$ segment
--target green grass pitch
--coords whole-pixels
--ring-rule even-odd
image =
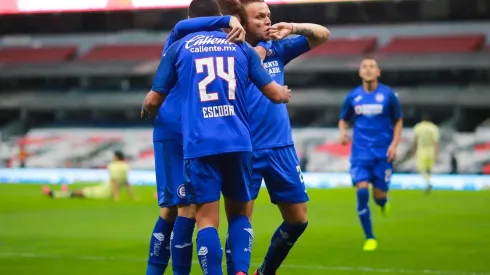
[[[375,233],[380,243],[376,252],[362,252],[363,236],[356,214],[354,190],[349,189],[309,190],[311,201],[309,205],[309,227],[279,271],[279,275],[368,274],[428,274],[451,275],[490,275],[490,192],[435,191],[431,196],[425,196],[422,191],[395,191],[391,192],[392,211],[389,217],[383,218],[377,208],[371,205]],[[133,202],[124,197],[121,202],[60,199],[55,200],[42,196],[39,185],[0,185],[0,275],[30,275],[34,274],[51,275],[104,275],[145,274],[145,262],[148,251],[148,242],[158,211],[153,195],[154,187],[136,187],[139,201]],[[255,235],[255,240],[252,258],[253,268],[257,267],[265,253],[272,233],[280,222],[279,215],[275,207],[270,205],[265,190],[257,202],[253,224]],[[220,231],[223,241],[226,225],[224,217]],[[194,263],[192,274],[202,274],[198,265]]]

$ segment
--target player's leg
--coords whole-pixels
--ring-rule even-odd
[[[219,275],[223,274],[221,263],[222,261],[223,253],[217,229],[219,225],[219,203],[222,180],[219,164],[219,159],[220,155],[215,155],[204,157],[184,160],[185,196],[188,201],[196,204],[196,223],[198,228],[197,239],[197,249],[198,257],[202,270],[204,274],[214,274]]]
[[[434,162],[432,157],[423,156],[417,158],[417,169],[424,179],[426,184],[426,188],[425,190],[427,194],[432,190],[431,177],[431,172],[433,165]]]
[[[383,159],[384,160],[377,160],[375,164],[374,171],[373,182],[373,197],[375,202],[381,209],[382,213],[386,216],[390,209],[390,204],[388,200],[388,196],[389,186],[391,180],[392,172],[392,167],[393,167],[392,163],[387,161]]]
[[[351,163],[350,173],[352,178],[352,181],[356,188],[357,204],[357,211],[358,215],[366,240],[364,246],[364,250],[372,250],[376,249],[377,245],[373,231],[372,225],[371,216],[369,205],[369,182],[371,178],[371,171],[374,165],[369,161],[358,161]]]
[[[195,215],[196,208],[194,204],[189,205],[185,204],[181,204],[177,206],[178,208],[178,215],[175,222],[171,240],[172,269],[175,275],[189,275],[191,271],[193,248],[193,235],[196,222]]]
[[[230,252],[231,260],[233,264],[233,268],[229,267],[228,274],[232,275],[239,274],[247,274],[250,267],[251,256],[253,240],[253,232],[251,223],[247,215],[248,214],[250,199],[249,187],[252,179],[252,152],[239,152],[223,155],[221,162],[221,168],[223,179],[222,193],[225,199],[226,211],[228,221],[227,248]]]
[[[154,226],[150,241],[146,275],[162,275],[167,268],[170,257],[170,241],[176,215],[176,210],[173,198],[172,188],[174,184],[183,184],[182,165],[174,169],[173,165],[173,153],[179,145],[178,142],[168,141],[154,141],[155,170],[157,186],[158,202],[160,209],[160,214]],[[178,183],[173,182],[180,179]]]
[[[298,160],[294,146],[289,146],[285,147],[272,149],[269,152],[270,169],[264,175],[266,184],[272,203],[277,204],[283,218],[283,222],[278,227],[272,237],[268,251],[261,266],[260,266],[256,274],[270,275],[275,273],[287,256],[289,252],[306,229],[308,224],[307,213],[307,202],[309,199],[307,194]]]
[[[252,179],[251,184],[249,187],[249,192],[252,200],[248,203],[247,208],[246,214],[250,222],[252,221],[253,208],[255,199],[257,199],[262,183],[263,178],[263,174],[269,167],[268,154],[268,150],[257,150],[252,153]],[[225,245],[226,261],[228,274],[234,274],[236,269],[234,267],[231,249],[230,249],[228,240],[229,234],[227,234],[227,239]],[[225,207],[227,214],[235,211],[228,208],[234,208],[234,202],[225,200]]]
[[[47,196],[53,198],[83,198],[84,196],[84,189],[78,189],[71,191],[70,191],[66,185],[62,185],[62,186],[61,190],[53,190],[47,186],[43,186],[42,188],[42,192]],[[93,187],[86,187],[85,193],[91,193],[91,190],[88,189]]]

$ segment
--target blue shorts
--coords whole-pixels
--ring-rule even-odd
[[[158,198],[158,203],[160,207],[166,207],[175,206],[181,204],[188,204],[185,200],[185,194],[183,168],[183,147],[180,141],[166,140],[164,141],[154,141],[154,147],[155,167]]]
[[[295,148],[292,144],[291,146],[257,150],[253,151],[253,181],[250,190],[252,199],[255,200],[258,196],[263,179],[264,180],[272,203],[303,203],[309,201],[301,170]]]
[[[187,201],[197,204],[203,204],[220,200],[221,193],[226,197],[237,201],[244,202],[250,201],[249,185],[250,185],[252,173],[252,152],[235,152],[229,153],[213,155],[185,160],[184,163],[185,192]]]
[[[374,187],[383,191],[388,191],[392,173],[392,162],[389,162],[385,159],[375,159],[373,160],[360,160],[352,161],[350,171],[351,176],[353,185],[365,181],[370,182]]]

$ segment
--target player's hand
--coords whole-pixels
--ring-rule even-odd
[[[290,101],[291,97],[291,89],[286,85],[284,86],[283,87],[284,99],[283,103],[288,103]]]
[[[395,161],[397,156],[397,145],[393,144],[391,144],[388,149],[387,154],[388,161],[391,162]]]
[[[285,38],[294,32],[294,27],[292,23],[285,22],[281,22],[273,25],[268,29],[267,33],[272,40],[280,40]]]
[[[143,107],[141,109],[140,115],[141,119],[146,120],[153,120],[155,115],[151,113],[151,112],[147,110]]]
[[[342,131],[340,135],[340,141],[341,145],[347,145],[349,143],[350,139],[350,138],[347,131]]]
[[[241,24],[239,20],[234,16],[232,16],[230,20],[229,27],[230,25],[231,30],[228,34],[227,37],[227,41],[237,43],[245,41],[245,38],[246,32],[244,28]]]

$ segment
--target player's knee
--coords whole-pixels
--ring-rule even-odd
[[[196,215],[196,206],[194,205],[179,205],[177,208],[177,215],[181,217],[184,217],[190,219],[195,219]]]
[[[212,227],[217,229],[219,226],[219,207],[220,209],[219,201],[214,201],[216,202],[206,203],[201,205],[197,205],[196,208],[196,223],[199,230],[204,229],[202,228]]]
[[[387,192],[383,190],[379,189],[375,187],[374,189],[373,187],[373,195],[374,199],[383,199],[387,198]]]
[[[356,188],[359,189],[365,189],[369,188],[369,182],[365,181],[361,181],[363,182],[356,183]]]
[[[229,220],[230,220],[237,216],[247,216],[251,222],[251,220],[253,209],[253,201],[246,202],[242,202],[238,201],[225,197],[224,199],[225,203],[225,209],[228,221]]]
[[[284,221],[290,224],[304,224],[308,222],[307,213],[307,203],[298,203],[294,204],[286,203],[277,203],[278,206]]]
[[[164,207],[160,208],[160,217],[166,221],[170,222],[174,222],[176,218],[177,214],[177,210],[176,207]]]

